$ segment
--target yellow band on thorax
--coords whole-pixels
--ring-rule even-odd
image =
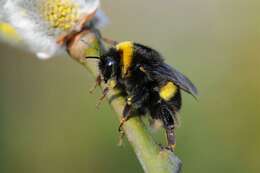
[[[129,41],[125,41],[127,42],[122,42],[118,44],[117,45],[116,47],[117,51],[121,52],[122,53],[121,58],[122,58],[121,62],[122,68],[122,75],[125,76],[127,74],[128,70],[131,66],[133,58],[133,54],[134,48],[133,42]]]
[[[162,99],[166,101],[168,101],[172,99],[175,95],[177,91],[177,86],[173,84],[175,83],[170,82],[167,82],[165,85],[160,88],[160,90],[159,94]]]

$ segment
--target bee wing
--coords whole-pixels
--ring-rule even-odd
[[[8,24],[13,30],[12,34],[16,33],[28,46],[39,58],[45,59],[50,57],[60,50],[64,49],[62,45],[57,44],[57,40],[60,36],[70,32],[78,28],[77,25],[79,25],[81,19],[85,16],[87,16],[97,11],[100,3],[99,0],[31,0],[0,0],[1,4],[0,11],[1,9],[0,16],[0,32],[2,35],[6,35],[6,29],[1,28],[1,24]],[[97,15],[92,18],[96,20],[95,26],[101,23],[104,20],[101,20],[102,15]],[[9,26],[8,33],[10,30]]]
[[[146,66],[144,66],[145,71],[148,73],[149,73],[149,77],[153,80],[155,80],[159,82],[162,79],[169,81],[171,81],[178,86],[183,90],[189,93],[195,97],[195,99],[198,94],[197,88],[195,86],[187,77],[178,71],[167,64],[165,63],[160,63],[162,64],[157,64],[156,67]]]
[[[162,69],[168,69],[166,70],[165,70],[167,75],[169,75],[169,79],[171,80],[182,89],[187,92],[194,96],[195,98],[198,94],[198,93],[197,89],[193,83],[184,75],[177,70],[167,64],[164,64],[162,67]],[[163,72],[162,70],[161,72]]]

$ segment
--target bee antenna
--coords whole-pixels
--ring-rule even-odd
[[[88,59],[100,59],[100,57],[96,56],[89,56],[84,58]]]

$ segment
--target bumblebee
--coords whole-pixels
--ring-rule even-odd
[[[175,130],[177,122],[177,114],[180,110],[182,105],[181,90],[182,90],[194,96],[197,96],[197,89],[188,78],[164,62],[164,60],[160,54],[155,50],[149,47],[129,41],[116,44],[115,47],[110,48],[106,53],[99,58],[99,65],[100,75],[97,79],[97,84],[99,84],[103,81],[107,83],[113,84],[113,87],[118,87],[126,96],[126,104],[123,111],[119,128],[120,130],[124,123],[130,118],[133,113],[137,113],[137,115],[144,115],[148,113],[154,120],[158,119],[162,121],[167,137],[168,144],[167,149],[174,150],[176,143]],[[104,96],[107,92],[108,88],[104,90]],[[86,57],[89,58],[98,58],[96,57]]]

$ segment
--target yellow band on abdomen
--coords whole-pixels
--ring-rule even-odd
[[[177,91],[177,86],[173,84],[175,83],[170,82],[167,82],[165,85],[160,88],[160,90],[159,94],[162,99],[166,101],[168,101],[172,99],[175,95]]]

